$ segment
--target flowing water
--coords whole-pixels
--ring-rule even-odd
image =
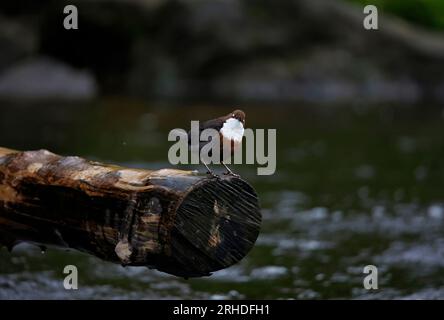
[[[50,248],[43,255],[38,247],[25,244],[17,246],[11,254],[4,248],[0,250],[0,299],[161,299],[165,298],[206,299],[278,298],[289,299],[340,298],[368,299],[415,298],[444,298],[444,117],[441,109],[433,106],[277,106],[272,105],[245,107],[248,126],[255,128],[277,128],[277,172],[271,176],[257,176],[255,165],[237,165],[234,169],[255,187],[260,197],[263,217],[262,231],[253,250],[240,263],[205,278],[186,280],[142,267],[122,267],[73,250]],[[2,104],[0,108],[0,146],[26,150],[45,148],[60,154],[84,156],[90,159],[152,169],[167,167],[168,131],[177,127],[189,128],[189,119],[207,119],[229,112],[232,107],[207,105],[175,106],[158,103],[147,104],[117,99],[110,99],[91,103]],[[70,264],[77,265],[79,272],[79,289],[67,291],[63,287],[63,267]],[[379,290],[366,290],[363,285],[365,265],[374,265],[378,268]]]

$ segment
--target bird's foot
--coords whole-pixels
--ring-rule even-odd
[[[219,178],[219,176],[212,171],[207,171],[207,175],[208,175],[213,178]]]
[[[222,174],[232,176],[238,178],[240,178],[240,175],[236,174],[235,173],[231,171],[226,171],[228,172],[225,172]]]

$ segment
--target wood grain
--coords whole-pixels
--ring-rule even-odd
[[[154,171],[127,168],[94,162],[77,157],[63,157],[44,150],[20,152],[0,147],[0,243],[11,249],[20,242],[26,242],[72,248],[94,255],[104,260],[131,266],[145,266],[183,277],[195,277],[208,275],[214,271],[228,267],[238,262],[251,250],[259,234],[261,218],[257,194],[249,184],[240,178],[232,177],[211,178],[188,171],[165,169]]]

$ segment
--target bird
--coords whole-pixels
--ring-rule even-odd
[[[206,129],[216,129],[219,133],[220,158],[221,164],[228,170],[223,174],[239,177],[239,175],[235,173],[223,162],[233,155],[236,150],[241,146],[244,133],[245,121],[246,116],[244,111],[238,109],[226,115],[200,123],[199,124],[199,138],[202,131]],[[199,152],[199,155],[202,148],[209,143],[213,143],[210,138],[209,141],[200,141],[198,146],[193,146],[191,139],[191,130],[188,133],[188,144],[192,151]],[[199,156],[200,160],[208,170],[207,173],[214,177],[218,176],[210,169],[206,160]],[[231,150],[224,151],[229,145]],[[209,152],[209,156],[211,157],[211,152]],[[224,155],[229,155],[225,157]]]

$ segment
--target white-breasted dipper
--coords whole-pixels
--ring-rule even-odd
[[[201,123],[199,123],[199,136],[202,131],[209,128],[217,130],[220,138],[219,142],[220,148],[220,160],[222,164],[227,170],[226,174],[237,176],[239,176],[231,171],[223,161],[232,156],[237,148],[241,145],[244,132],[245,120],[245,113],[241,110],[235,110],[227,115]],[[191,150],[200,154],[201,149],[212,141],[200,141],[198,146],[191,146],[191,131],[188,134],[189,139],[188,140]],[[213,176],[216,176],[208,166],[208,164],[205,158],[200,157],[200,161],[204,164],[208,171],[207,173]],[[231,150],[226,150],[224,153],[224,146],[226,149],[229,145]],[[209,155],[211,158],[211,151]]]

